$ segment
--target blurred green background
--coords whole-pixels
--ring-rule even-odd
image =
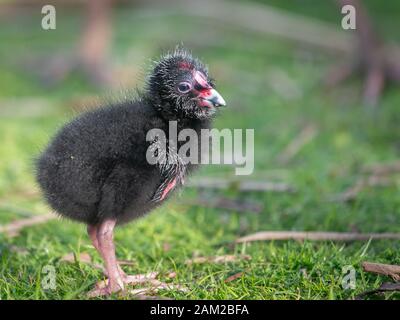
[[[331,201],[366,176],[362,168],[370,164],[395,162],[400,153],[400,91],[394,84],[386,87],[377,105],[373,108],[364,106],[362,98],[363,81],[356,76],[328,90],[323,85],[324,78],[334,65],[359,56],[326,48],[322,48],[257,29],[258,20],[250,21],[254,28],[199,13],[190,1],[183,11],[181,4],[151,1],[114,2],[110,13],[110,33],[103,59],[93,70],[77,61],[81,51],[88,11],[86,1],[54,2],[57,10],[57,30],[42,30],[41,1],[17,1],[0,3],[0,225],[49,211],[38,192],[34,179],[34,159],[60,126],[84,110],[95,107],[107,99],[121,99],[143,85],[149,62],[181,42],[206,63],[229,107],[215,121],[216,128],[255,128],[255,172],[245,179],[286,183],[297,189],[296,193],[262,192],[242,194],[233,188],[204,195],[194,189],[188,189],[151,215],[118,230],[116,234],[117,253],[120,258],[135,261],[134,265],[125,267],[127,272],[143,273],[155,270],[164,273],[175,270],[178,276],[171,281],[189,286],[189,292],[165,291],[159,295],[179,299],[348,299],[389,279],[362,272],[360,263],[366,260],[400,265],[400,246],[398,241],[391,240],[351,242],[257,242],[245,245],[230,245],[237,237],[264,230],[383,232],[400,232],[400,174],[392,172],[382,185],[365,187],[350,201]],[[67,253],[89,252],[95,261],[100,262],[86,235],[84,226],[63,220],[54,220],[27,228],[13,237],[0,232],[0,299],[61,299],[82,298],[101,275],[100,271],[82,263],[64,263],[59,260]],[[284,15],[325,23],[340,36],[353,36],[355,32],[342,30],[340,9],[333,0],[253,1],[224,1],[266,13],[276,10]],[[364,3],[381,37],[388,43],[399,43],[400,2],[369,0]],[[263,206],[260,213],[228,211],[224,209],[190,205],[184,202],[199,197],[227,197],[241,201],[252,201]],[[220,264],[187,265],[184,261],[195,256],[214,256],[223,254],[248,254],[252,259]],[[195,176],[203,177],[233,178],[235,168],[228,166],[205,166]],[[281,161],[286,149],[306,128],[313,128],[311,139],[286,161]],[[49,264],[57,267],[57,290],[46,290],[41,287],[42,267]],[[352,265],[357,272],[355,290],[344,290],[341,285],[342,267]],[[225,278],[243,271],[238,279],[226,283]],[[378,298],[389,299],[399,298],[397,293],[388,293]]]

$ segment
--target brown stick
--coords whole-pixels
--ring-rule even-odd
[[[368,295],[382,293],[387,292],[400,291],[400,283],[383,283],[379,288],[372,290],[363,292],[355,297],[356,300],[359,300],[363,298]]]
[[[372,239],[400,239],[400,233],[364,233],[328,232],[309,232],[287,231],[262,231],[250,235],[239,238],[235,241],[236,243],[251,242],[255,241],[278,240],[303,240],[326,241],[360,241]]]
[[[393,278],[393,280],[398,281],[400,280],[400,266],[398,265],[393,265],[377,263],[367,262],[366,261],[362,263],[362,267],[365,272],[369,272],[384,275],[389,276]]]

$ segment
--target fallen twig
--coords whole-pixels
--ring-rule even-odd
[[[0,233],[2,232],[7,234],[8,236],[13,237],[17,236],[22,229],[26,227],[32,226],[38,224],[44,223],[57,217],[54,213],[49,213],[47,214],[36,215],[29,218],[14,221],[6,225],[0,226]]]
[[[295,189],[291,186],[285,183],[265,181],[245,181],[228,179],[218,178],[202,178],[200,179],[194,179],[188,183],[188,187],[200,188],[209,189],[236,189],[237,191],[246,192],[258,191],[259,192],[295,192]]]
[[[297,240],[301,241],[304,240],[327,241],[356,241],[374,239],[400,239],[400,233],[358,233],[324,232],[309,232],[287,231],[264,231],[239,238],[234,242],[238,243],[258,241],[283,240]]]
[[[398,265],[393,265],[377,263],[367,262],[362,262],[362,267],[365,272],[369,272],[384,275],[389,276],[395,281],[399,281],[400,279],[400,266]]]
[[[360,300],[358,299],[362,299],[364,296],[379,293],[396,291],[400,291],[400,283],[390,283],[386,282],[388,283],[383,283],[379,288],[372,290],[364,292],[356,296],[355,299]]]
[[[306,125],[300,132],[290,143],[279,156],[278,159],[281,163],[286,164],[307,144],[317,135],[317,130],[315,126],[313,125]]]

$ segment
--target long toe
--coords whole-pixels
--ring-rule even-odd
[[[125,290],[123,284],[122,287],[116,283],[112,283],[107,279],[96,283],[95,288],[90,291],[87,295],[90,298],[94,297],[107,296],[117,292]]]
[[[112,294],[113,292],[109,289],[108,285],[107,287],[100,288],[96,287],[89,292],[88,292],[87,296],[88,298],[92,298],[104,296],[108,296]]]

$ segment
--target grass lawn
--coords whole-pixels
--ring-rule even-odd
[[[329,201],[332,195],[343,192],[362,176],[362,166],[378,162],[389,162],[400,158],[400,93],[397,87],[388,88],[376,111],[367,111],[360,103],[361,84],[355,79],[328,93],[320,87],[322,76],[337,59],[330,56],[274,38],[231,28],[214,22],[171,16],[150,18],[131,9],[116,10],[112,63],[120,67],[125,83],[120,87],[143,85],[143,67],[164,48],[170,48],[182,41],[207,63],[228,106],[214,123],[217,128],[255,128],[255,172],[248,178],[289,183],[297,189],[296,193],[260,193],[240,194],[234,190],[207,194],[241,198],[261,202],[264,210],[258,214],[182,205],[182,201],[198,196],[194,190],[186,189],[158,211],[115,231],[118,259],[131,260],[135,264],[123,267],[127,273],[160,272],[160,279],[188,287],[190,291],[164,290],[159,295],[176,299],[351,299],[361,292],[375,288],[390,279],[362,272],[360,262],[365,261],[400,264],[400,242],[392,240],[357,241],[353,243],[297,241],[260,242],[230,245],[237,237],[264,230],[400,232],[400,174],[389,186],[365,188],[354,201],[347,203]],[[57,129],[77,112],[70,107],[81,103],[82,97],[119,95],[118,90],[108,93],[90,86],[79,73],[74,73],[60,85],[45,88],[38,79],[42,66],[37,58],[71,54],[78,38],[81,22],[79,14],[59,12],[56,31],[41,31],[38,17],[32,14],[0,20],[0,185],[0,225],[31,215],[49,212],[40,196],[32,192],[37,189],[34,179],[33,160]],[[82,299],[102,275],[101,271],[81,262],[71,263],[59,261],[68,253],[88,252],[96,263],[102,262],[88,239],[84,226],[69,221],[57,219],[27,228],[14,238],[0,233],[0,299]],[[304,127],[311,124],[316,128],[317,135],[286,164],[279,162],[279,155]],[[252,259],[220,264],[210,263],[189,265],[184,262],[194,256],[214,256],[226,254],[247,254]],[[226,177],[234,176],[234,168],[230,166],[205,166],[195,175]],[[356,289],[342,289],[342,268],[349,265],[356,269]],[[42,268],[48,265],[54,266],[56,273],[56,290],[44,289]],[[329,7],[320,3],[321,17],[334,22],[336,16]],[[396,31],[384,22],[381,30],[389,38],[396,38]],[[315,11],[295,7],[291,9],[315,17]],[[242,276],[231,282],[225,282],[225,278],[243,271]],[[398,299],[400,294],[388,293],[380,298]],[[166,279],[170,271],[176,272],[175,279]],[[377,20],[385,21],[381,8]]]

